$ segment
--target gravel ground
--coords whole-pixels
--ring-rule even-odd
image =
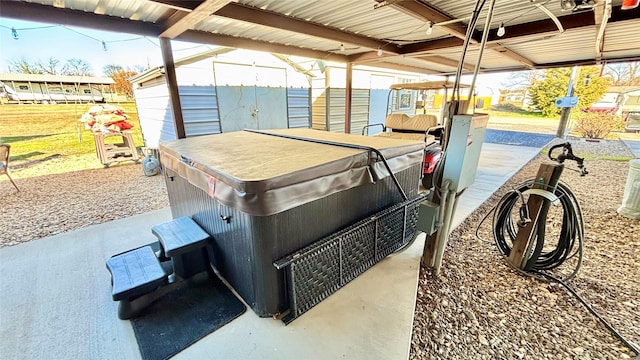
[[[635,356],[560,285],[546,283],[517,273],[507,265],[493,243],[490,220],[482,226],[479,236],[491,242],[484,242],[476,238],[475,231],[482,219],[505,193],[535,175],[540,164],[548,161],[545,155],[539,155],[530,162],[451,234],[439,276],[435,277],[430,269],[421,268],[410,359],[629,359]],[[583,178],[566,167],[561,179],[570,186],[582,208],[585,221],[584,259],[580,272],[568,283],[630,342],[640,345],[640,300],[638,296],[640,281],[638,266],[640,262],[640,221],[622,217],[615,212],[621,203],[628,170],[628,161],[586,160],[586,167],[591,173]],[[593,143],[577,140],[571,141],[576,155],[596,158],[602,156],[631,157],[626,147],[618,141],[604,141]],[[554,223],[547,239],[552,239],[562,215],[555,212],[549,222]]]
[[[83,227],[106,222],[162,208],[169,206],[164,180],[162,176],[145,177],[140,164],[123,164],[110,167],[27,178],[14,179],[21,191],[17,193],[5,176],[0,183],[0,197],[2,202],[0,208],[0,247],[9,246],[77,229]]]
[[[633,357],[631,353],[562,288],[520,275],[509,268],[492,244],[475,239],[475,230],[483,216],[488,212],[505,192],[535,174],[538,167],[546,158],[541,154],[529,163],[460,226],[452,232],[440,276],[436,277],[426,268],[421,269],[410,359],[621,359]],[[164,181],[161,176],[144,177],[141,165],[120,165],[105,169],[97,169],[15,180],[22,191],[17,193],[6,179],[0,180],[0,247],[9,246],[91,225],[166,207],[168,203]],[[587,160],[586,165],[591,174],[580,178],[576,172],[565,170],[563,180],[570,185],[583,208],[586,226],[585,257],[581,272],[569,283],[631,342],[640,343],[640,277],[637,265],[640,261],[640,222],[619,216],[615,210],[620,206],[628,169],[627,161]],[[576,155],[592,157],[632,157],[627,148],[619,141],[603,141],[596,143],[574,140],[573,144]],[[480,236],[491,240],[490,224],[485,224]]]

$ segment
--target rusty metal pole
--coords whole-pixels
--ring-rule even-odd
[[[352,83],[353,63],[347,63],[346,72],[346,76],[345,99],[345,125],[344,132],[348,135],[351,131],[351,113]]]
[[[181,139],[186,137],[183,117],[176,76],[175,71],[175,65],[172,50],[170,38],[159,38],[164,65],[166,83],[168,87],[173,117],[175,134],[177,139]]]

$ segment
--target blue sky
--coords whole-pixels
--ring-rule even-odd
[[[103,66],[107,64],[116,64],[128,67],[138,65],[154,67],[162,64],[162,59],[159,44],[157,39],[128,34],[92,30],[84,28],[68,27],[52,24],[22,21],[4,18],[0,18],[0,72],[7,72],[10,61],[24,57],[31,61],[39,60],[45,61],[52,57],[63,62],[70,58],[79,58],[88,62],[92,67],[95,75],[101,76]],[[180,58],[198,52],[204,51],[213,47],[209,45],[200,45],[192,43],[178,42],[172,42],[175,57]],[[19,39],[13,39],[11,28],[15,28]],[[107,50],[103,48],[102,41],[105,42]]]
[[[84,28],[69,27],[53,24],[23,21],[4,18],[0,18],[0,73],[8,72],[8,66],[11,61],[23,57],[31,61],[40,60],[44,62],[52,57],[64,63],[68,58],[79,58],[88,62],[92,67],[94,75],[101,76],[104,65],[113,64],[129,67],[140,65],[146,68],[162,65],[162,59],[158,39],[128,34],[92,30]],[[483,94],[497,96],[497,91],[507,79],[509,73],[497,73],[499,74],[480,75],[477,81],[477,89]],[[216,47],[215,46],[173,41],[172,46],[176,59]],[[12,28],[16,29],[18,39],[13,39]],[[470,77],[464,77],[463,82],[470,82]],[[103,46],[103,40],[106,45],[106,52]]]

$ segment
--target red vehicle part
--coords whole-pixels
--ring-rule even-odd
[[[437,164],[441,157],[441,151],[440,147],[433,147],[425,149],[425,154],[423,168],[423,175],[422,182],[423,186],[427,189],[431,189],[433,186],[433,173]]]

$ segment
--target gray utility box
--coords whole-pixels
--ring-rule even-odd
[[[481,150],[485,135],[488,119],[488,115],[484,114],[475,114],[473,115],[454,115],[452,122],[451,129],[446,151],[446,157],[443,175],[443,181],[448,180],[452,181],[454,191],[459,192],[471,185],[475,179]]]
[[[168,193],[173,217],[190,216],[214,238],[210,253],[213,265],[253,310],[258,316],[272,316],[284,312],[288,307],[285,271],[274,268],[274,262],[377,212],[404,201],[380,159],[370,151],[285,138],[246,131],[240,131],[171,141],[160,145],[161,161],[164,167]],[[409,199],[417,198],[422,166],[424,142],[360,136],[305,129],[286,129],[282,130],[268,130],[269,133],[317,140],[360,145],[377,149],[383,154]]]

